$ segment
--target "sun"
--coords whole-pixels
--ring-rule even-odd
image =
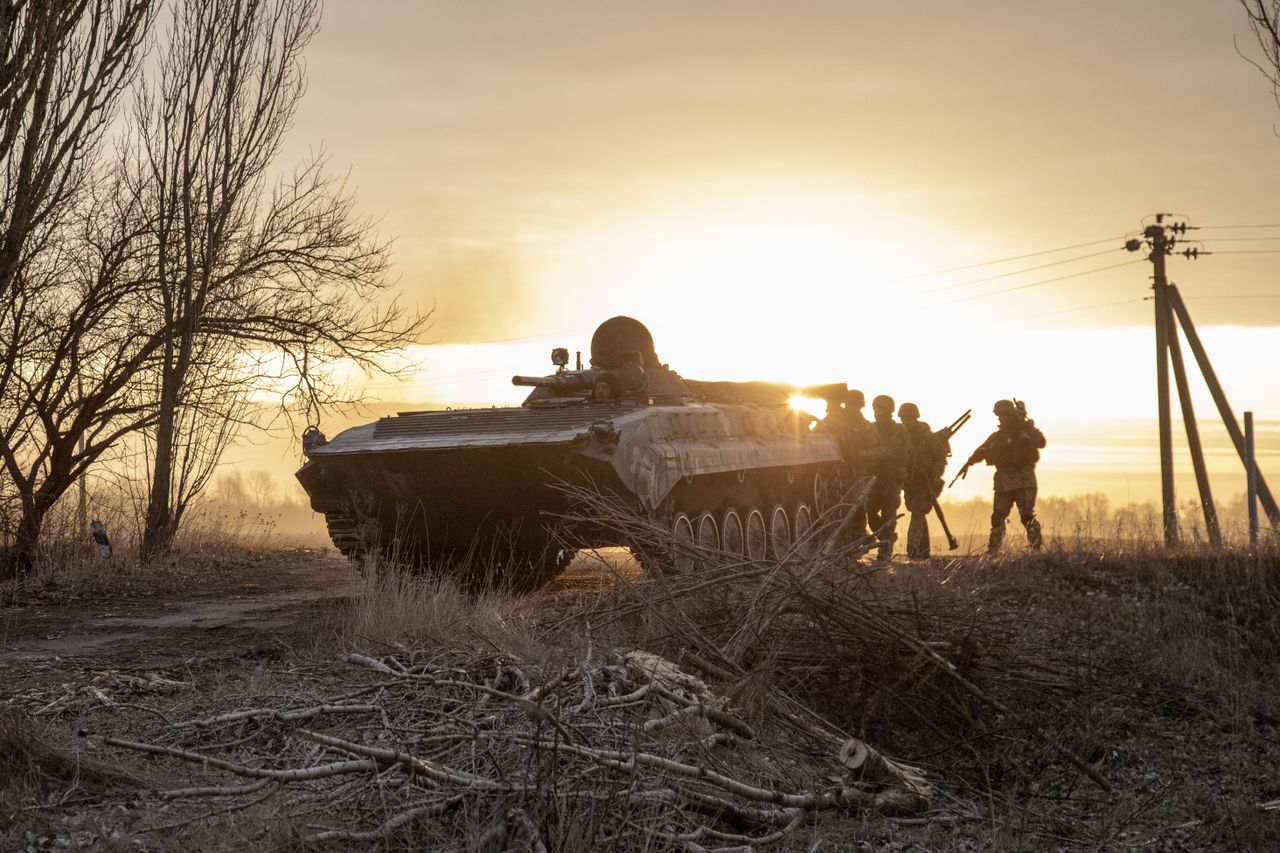
[[[820,420],[826,417],[828,403],[824,400],[805,396],[798,392],[790,397],[789,404],[793,410],[810,415]]]

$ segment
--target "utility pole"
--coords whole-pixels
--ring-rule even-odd
[[[1258,474],[1256,466],[1255,435],[1254,430],[1253,411],[1245,411],[1244,416],[1245,446],[1246,450],[1248,525],[1249,543],[1251,548],[1256,547],[1258,538],[1258,512],[1257,508],[1258,484]]]
[[[1178,544],[1178,527],[1173,465],[1169,383],[1169,337],[1171,318],[1167,297],[1168,285],[1165,268],[1165,260],[1173,241],[1167,236],[1162,214],[1157,214],[1156,223],[1144,229],[1144,235],[1150,241],[1151,251],[1149,257],[1153,265],[1153,291],[1154,295],[1157,361],[1157,394],[1164,538],[1167,548]]]
[[[1179,538],[1174,490],[1168,372],[1172,360],[1188,443],[1206,522],[1206,530],[1211,544],[1216,548],[1222,544],[1221,530],[1214,505],[1179,341],[1179,327],[1188,344],[1230,437],[1245,467],[1250,495],[1256,495],[1274,529],[1280,529],[1280,508],[1257,467],[1252,445],[1252,413],[1246,413],[1246,428],[1243,433],[1233,413],[1177,287],[1167,282],[1165,261],[1180,237],[1191,227],[1185,222],[1165,223],[1165,214],[1156,214],[1154,224],[1143,228],[1142,239],[1134,238],[1126,241],[1125,248],[1132,253],[1149,246],[1153,272],[1157,353],[1157,385],[1164,534],[1166,546],[1176,546]],[[1209,254],[1198,247],[1188,247],[1177,253],[1190,260]],[[1250,505],[1256,519],[1256,510],[1251,499]]]

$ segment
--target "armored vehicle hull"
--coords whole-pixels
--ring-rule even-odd
[[[810,429],[811,418],[788,406],[789,389],[750,383],[687,383],[651,356],[627,372],[594,365],[611,359],[593,341],[593,368],[538,378],[515,377],[518,384],[541,383],[521,407],[403,413],[348,430],[326,443],[313,442],[298,476],[316,511],[324,513],[335,545],[353,559],[378,549],[432,570],[463,574],[468,579],[532,589],[554,576],[571,559],[574,548],[627,545],[619,531],[573,519],[571,503],[575,488],[608,493],[683,536],[751,558],[785,550],[812,523],[820,493],[841,461],[833,438]]]

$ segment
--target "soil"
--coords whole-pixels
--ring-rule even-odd
[[[143,576],[105,576],[69,587],[46,583],[0,611],[0,681],[38,689],[50,677],[64,682],[75,671],[128,670],[162,670],[177,666],[198,667],[277,652],[309,636],[318,618],[337,609],[351,596],[356,575],[346,561],[329,548],[201,561],[198,571],[162,571]]]
[[[894,821],[860,818],[843,828],[815,834],[822,850],[1022,850],[1027,849],[1280,850],[1280,684],[1274,615],[1201,595],[1178,580],[1132,572],[1122,565],[1062,563],[1048,559],[995,572],[980,563],[932,563],[901,567],[938,590],[982,587],[982,605],[973,617],[992,627],[986,636],[1044,666],[1036,671],[1001,672],[997,648],[975,650],[972,676],[1021,717],[1016,722],[983,712],[990,738],[957,748],[956,739],[926,726],[878,727],[867,735],[884,749],[927,768],[939,782],[946,819]],[[15,708],[39,723],[41,739],[74,753],[79,731],[110,726],[114,710],[93,700],[93,685],[117,684],[122,676],[151,681],[145,701],[165,707],[167,684],[179,684],[184,711],[201,704],[191,690],[219,690],[278,672],[317,671],[315,651],[335,629],[357,587],[358,574],[333,551],[316,549],[229,556],[135,574],[109,575],[23,590],[17,601],[0,608],[0,712]],[[115,795],[81,802],[72,832],[59,806],[0,804],[0,847],[22,849],[172,849],[169,837],[107,845],[100,830],[106,812],[129,806]],[[592,594],[611,582],[611,572],[583,558],[542,594],[550,604]],[[1107,794],[1062,760],[1052,744],[1065,746],[1107,777],[1116,790]],[[340,688],[327,666],[320,686],[300,678],[287,691],[322,691]],[[624,553],[607,556],[612,571],[639,572]],[[1203,648],[1176,655],[1184,636],[1203,638]],[[1048,736],[1039,741],[1025,736],[1028,724]],[[6,771],[0,742],[0,777]]]
[[[271,656],[315,642],[317,632],[326,630],[355,593],[360,576],[350,563],[333,549],[295,549],[201,561],[195,571],[180,564],[144,575],[104,576],[66,586],[48,582],[21,593],[16,603],[0,608],[0,683],[40,689],[50,677],[62,683],[75,671],[158,671],[173,667],[200,668],[231,661]],[[588,594],[611,582],[611,573],[590,556],[580,557],[538,595],[550,599]],[[600,554],[615,571],[633,575],[639,570],[624,549],[609,549]]]

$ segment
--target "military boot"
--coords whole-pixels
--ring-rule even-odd
[[[1040,552],[1043,542],[1041,525],[1037,517],[1033,516],[1028,519],[1022,519],[1027,533],[1028,544],[1031,550]]]
[[[988,545],[988,554],[994,554],[999,551],[1005,534],[1006,525],[1003,520],[998,521],[993,519]]]
[[[907,536],[907,557],[914,559],[926,559],[930,557],[930,542],[927,517],[924,513],[911,513]]]

